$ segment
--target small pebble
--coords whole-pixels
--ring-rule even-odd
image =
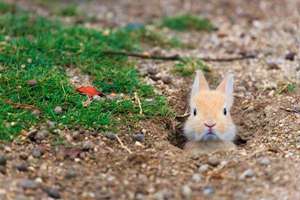
[[[157,81],[160,80],[160,77],[155,75],[150,75],[150,77],[153,81]]]
[[[116,134],[112,132],[107,132],[103,134],[105,135],[104,136],[108,138],[108,139],[115,140],[116,138]]]
[[[52,198],[57,199],[61,198],[61,196],[59,190],[55,188],[51,187],[46,187],[48,188],[44,188],[44,190],[48,195],[48,196]]]
[[[32,151],[32,156],[36,158],[40,158],[42,156],[42,152],[40,148],[36,147],[38,148],[34,148]]]
[[[244,171],[240,177],[240,179],[250,178],[254,176],[255,175],[253,170],[252,169],[248,169]]]
[[[52,129],[55,128],[56,124],[57,123],[49,120],[47,120],[47,123],[48,127]]]
[[[24,189],[37,189],[38,185],[38,183],[36,183],[36,182],[29,179],[24,179],[19,182],[19,186],[20,186]]]
[[[218,166],[220,164],[220,160],[216,157],[214,156],[212,156],[208,158],[208,164],[214,167]]]
[[[60,114],[64,111],[63,110],[61,106],[56,106],[54,110],[54,111],[56,114]]]
[[[172,83],[172,80],[170,76],[164,76],[160,79],[164,82],[162,83],[168,84]]]
[[[82,146],[82,150],[87,151],[91,150],[92,148],[93,150],[94,144],[90,141],[87,141],[83,142]]]
[[[34,80],[28,80],[27,83],[29,86],[33,86],[37,85],[37,81],[33,79]]]
[[[23,172],[27,172],[28,170],[28,164],[23,162],[21,163],[19,163],[15,165],[16,169],[19,171]]]
[[[49,131],[45,129],[41,129],[43,130],[38,131],[35,136],[35,138],[34,136],[35,140],[41,141],[42,140],[47,139],[45,138],[49,135]]]
[[[208,171],[209,167],[209,165],[208,164],[204,164],[199,167],[199,171],[200,173],[204,173]]]
[[[210,186],[207,186],[203,188],[203,194],[206,196],[212,195],[214,192],[214,188]]]
[[[72,138],[75,140],[79,139],[80,135],[80,132],[78,131],[74,131],[72,134]]]
[[[27,160],[28,158],[28,157],[27,153],[23,152],[21,153],[20,153],[19,157],[23,160]]]
[[[158,71],[156,68],[152,67],[148,67],[147,69],[147,73],[151,75],[155,75],[159,72]]]
[[[190,187],[188,185],[184,185],[183,187],[182,185],[181,191],[182,195],[187,199],[190,199],[192,195],[192,191]]]
[[[265,157],[261,158],[258,160],[258,162],[259,164],[265,166],[269,165],[270,163],[270,162],[269,158]]]
[[[37,117],[41,115],[41,111],[38,109],[34,109],[32,112],[33,115],[37,116]]]
[[[76,177],[77,175],[76,171],[72,169],[71,169],[67,171],[65,175],[66,180],[67,179],[71,179]]]
[[[2,174],[6,174],[6,167],[2,165],[0,165],[0,173]]]
[[[140,142],[144,142],[145,140],[145,135],[142,133],[138,133],[134,135],[133,134],[133,139],[136,141]]]
[[[5,166],[7,162],[7,158],[3,155],[0,155],[0,166]]]
[[[159,200],[172,199],[173,194],[172,193],[172,192],[165,189],[161,190],[157,192],[154,194],[154,198],[155,200]]]
[[[194,182],[199,183],[200,182],[202,178],[200,174],[193,174],[192,179]]]
[[[286,60],[294,61],[295,59],[296,53],[294,52],[290,52],[286,54],[285,57]]]

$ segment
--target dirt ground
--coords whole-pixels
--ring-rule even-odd
[[[175,33],[187,43],[196,44],[196,49],[173,50],[169,51],[158,48],[159,51],[194,56],[228,57],[248,53],[254,53],[259,56],[255,59],[229,62],[213,62],[207,63],[213,72],[213,77],[221,78],[226,72],[231,71],[235,73],[235,102],[232,114],[240,136],[247,143],[239,145],[236,151],[219,152],[198,156],[189,156],[180,147],[180,126],[183,120],[161,122],[154,120],[140,122],[140,127],[145,133],[145,141],[137,144],[127,132],[122,131],[118,134],[124,145],[130,149],[131,153],[120,145],[116,138],[111,138],[83,130],[56,130],[70,145],[58,145],[54,147],[48,142],[53,139],[47,134],[36,135],[52,127],[51,123],[43,124],[37,129],[11,143],[0,144],[0,154],[7,157],[6,163],[0,155],[0,199],[14,199],[18,200],[59,198],[64,199],[196,199],[300,199],[300,113],[286,111],[300,109],[300,92],[285,93],[286,85],[289,81],[300,83],[300,58],[298,52],[300,45],[300,1],[294,0],[252,1],[234,0],[230,1],[220,0],[215,1],[155,0],[150,1],[142,0],[138,1],[120,0],[107,1],[95,0],[81,6],[81,10],[97,15],[98,21],[93,24],[85,24],[93,27],[109,25],[114,26],[123,25],[129,22],[148,22],[166,15],[188,12],[201,15],[208,18],[217,25],[218,31],[211,33],[187,32]],[[145,80],[156,87],[158,91],[167,96],[174,110],[179,114],[185,114],[188,92],[192,79],[175,76],[170,72],[174,63],[170,62],[139,61],[138,67],[141,72],[149,66],[157,69],[159,75],[167,75],[171,77],[171,83],[166,84],[161,81],[154,81],[146,75]],[[47,16],[47,9],[26,0],[16,1],[21,6]],[[170,31],[165,34],[176,34]]]

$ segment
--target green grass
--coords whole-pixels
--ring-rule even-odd
[[[141,49],[140,45],[142,37],[134,31],[123,29],[112,30],[108,35],[98,31],[88,29],[78,26],[64,26],[60,22],[50,21],[44,18],[29,14],[2,3],[0,3],[0,52],[0,140],[11,140],[21,131],[46,120],[50,120],[69,128],[80,126],[88,129],[107,130],[117,130],[120,125],[136,122],[138,120],[154,117],[164,117],[169,115],[170,111],[164,97],[155,95],[152,87],[141,82],[135,67],[135,63],[128,61],[127,57],[122,56],[116,57],[106,57],[100,53],[104,50],[121,50],[136,51]],[[82,72],[90,75],[95,86],[104,93],[124,93],[126,98],[113,100],[103,99],[99,101],[95,101],[87,108],[83,107],[82,102],[87,98],[78,94],[70,83],[65,72],[65,68],[79,68]],[[5,101],[10,100],[15,103],[31,105],[41,110],[41,116],[34,116],[29,109],[16,109]],[[134,100],[134,92],[138,93],[144,112],[140,116],[138,104]],[[60,106],[64,109],[62,114],[57,114],[53,111],[56,106]],[[37,84],[31,87],[27,82],[31,80],[36,80]]]
[[[167,17],[162,20],[162,26],[167,27],[174,30],[179,31],[197,30],[198,31],[211,31],[215,29],[215,28],[211,22],[207,19],[201,18],[200,17],[188,14],[184,14],[184,15],[171,16]]]
[[[203,60],[190,58],[186,58],[180,61],[175,64],[173,72],[178,75],[185,77],[193,75],[195,71],[199,69],[206,73],[209,72],[210,72],[210,70],[206,64],[202,61]]]

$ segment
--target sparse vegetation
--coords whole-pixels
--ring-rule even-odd
[[[188,14],[184,14],[184,15],[171,16],[164,18],[162,22],[162,26],[164,26],[174,30],[181,31],[193,30],[202,31],[211,31],[215,29],[215,28],[211,22],[207,19],[206,19],[196,16]]]
[[[189,76],[193,75],[194,72],[198,69],[203,71],[204,72],[209,72],[210,70],[206,64],[201,60],[199,59],[187,58],[177,63],[176,62],[173,72],[176,74],[183,76]]]

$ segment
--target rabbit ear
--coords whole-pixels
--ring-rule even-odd
[[[209,90],[209,87],[207,82],[203,74],[199,69],[198,71],[197,69],[196,74],[193,85],[192,86],[191,96],[193,96],[197,95],[200,91],[205,90]]]
[[[230,108],[233,102],[233,85],[234,81],[233,74],[227,74],[226,76],[217,88],[216,90],[220,91],[226,94],[226,106],[228,106]]]

